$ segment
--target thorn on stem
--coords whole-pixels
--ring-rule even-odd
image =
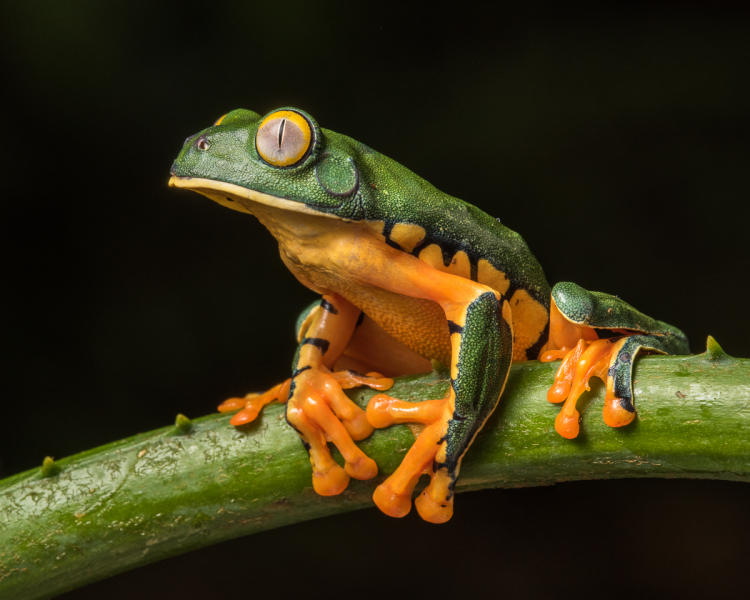
[[[54,460],[51,456],[46,456],[43,461],[41,468],[41,477],[50,477],[56,475],[60,472],[60,467]]]
[[[710,361],[716,361],[725,359],[731,357],[726,353],[713,336],[709,335],[706,342],[706,358]]]
[[[185,434],[189,433],[192,428],[192,421],[185,415],[180,413],[176,416],[175,423],[175,427],[178,434]]]

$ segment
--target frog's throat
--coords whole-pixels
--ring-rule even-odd
[[[259,204],[287,211],[307,214],[341,220],[347,220],[332,214],[316,210],[301,202],[291,200],[250,189],[234,184],[205,178],[185,177],[171,175],[167,185],[171,187],[186,189],[194,191],[203,195],[215,202],[227,208],[249,214],[254,214],[252,208],[253,204]]]

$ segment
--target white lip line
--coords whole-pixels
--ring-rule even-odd
[[[173,187],[198,191],[202,188],[212,192],[222,192],[265,205],[285,210],[346,221],[350,220],[331,214],[316,210],[302,203],[275,196],[243,187],[238,185],[211,179],[185,176],[171,175],[169,185]]]

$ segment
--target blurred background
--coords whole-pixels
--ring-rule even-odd
[[[699,353],[710,333],[733,355],[748,356],[748,164],[750,160],[750,10],[707,10],[698,4],[645,3],[625,9],[565,10],[541,6],[504,10],[493,4],[464,3],[444,12],[430,4],[391,8],[383,4],[340,2],[40,2],[2,2],[0,25],[4,114],[1,144],[6,350],[0,467],[3,476],[39,465],[44,455],[63,456],[172,422],[176,413],[204,415],[225,397],[268,387],[289,375],[296,312],[314,298],[284,269],[271,236],[252,218],[223,209],[198,195],[167,189],[168,170],[184,139],[232,108],[245,107],[263,113],[284,104],[304,107],[325,127],[352,136],[411,168],[438,187],[481,207],[523,235],[553,281],[566,280],[617,294],[650,315],[681,326]],[[473,493],[460,496],[454,521],[443,527],[426,526],[413,516],[397,523],[371,510],[259,534],[152,565],[68,594],[64,598],[229,597],[259,593],[271,581],[275,595],[357,596],[444,593],[530,597],[605,594],[619,596],[740,597],[750,553],[750,485],[694,481],[617,481],[562,484],[548,488]],[[274,319],[255,316],[259,305],[275,310]]]

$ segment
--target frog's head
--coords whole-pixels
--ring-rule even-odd
[[[370,151],[363,145],[342,135],[322,130],[308,113],[294,108],[281,108],[262,117],[253,111],[241,109],[233,110],[222,117],[213,125],[188,138],[171,169],[170,186],[194,190],[227,207],[250,213],[259,204],[292,211],[357,220],[363,218],[362,195],[360,191],[360,175],[355,160],[360,153]]]

